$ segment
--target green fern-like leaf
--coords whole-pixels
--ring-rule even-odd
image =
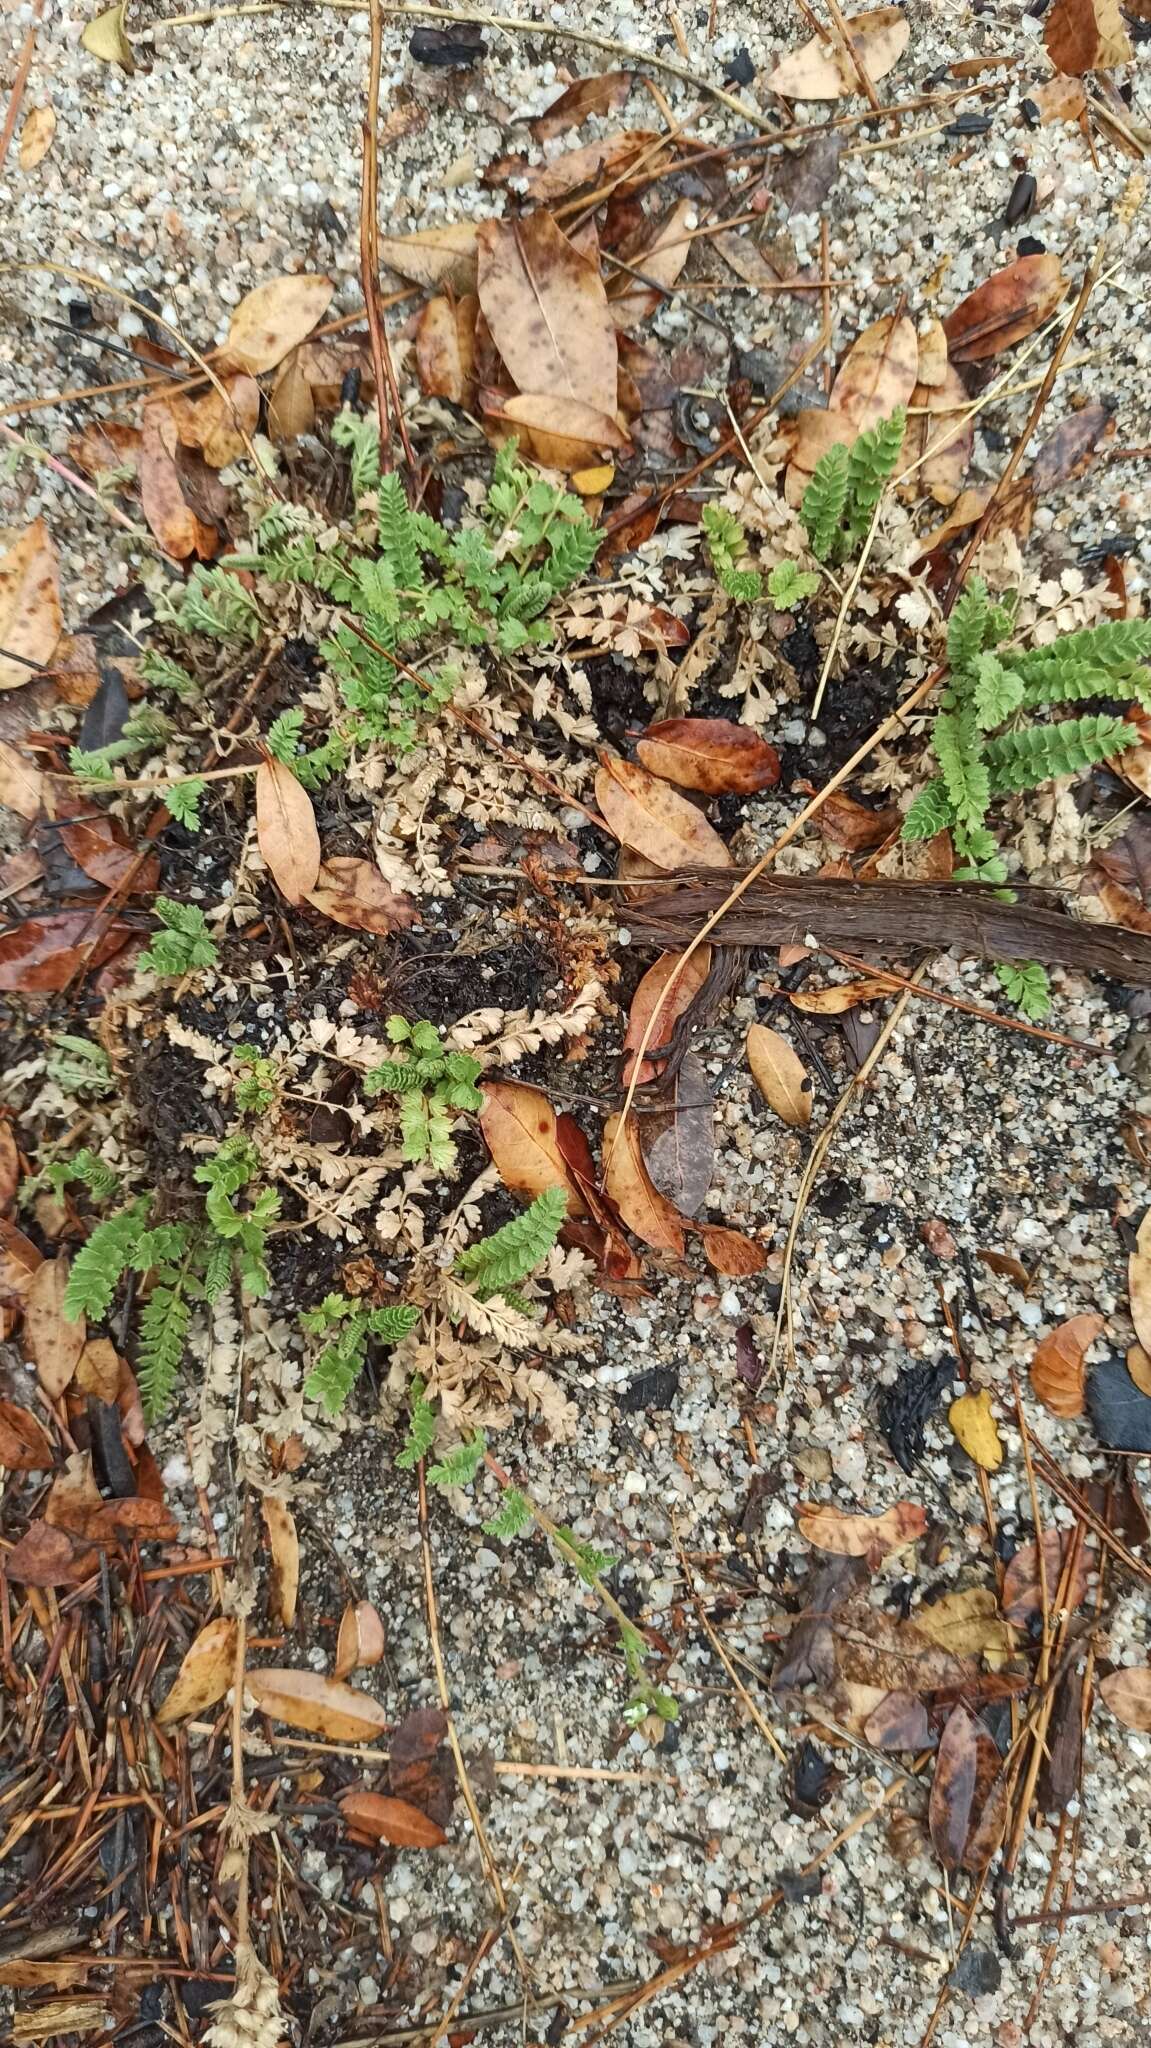
[[[984,649],[991,610],[985,586],[980,579],[973,577],[954,606],[949,623],[947,643],[948,663],[954,677],[962,676],[973,669],[976,658]]]
[[[46,1068],[49,1077],[69,1093],[101,1096],[109,1093],[113,1085],[110,1058],[104,1049],[93,1041],[74,1034],[58,1033],[53,1035],[52,1044],[60,1050],[48,1056]]]
[[[350,452],[352,491],[357,500],[375,488],[380,479],[379,431],[377,420],[369,415],[362,416],[345,406],[332,422],[331,433],[334,444]]]
[[[122,1274],[130,1264],[136,1243],[147,1224],[151,1198],[144,1194],[115,1215],[98,1224],[73,1261],[64,1298],[63,1311],[66,1318],[75,1322],[82,1315],[101,1320],[106,1313]]]
[[[546,1256],[556,1239],[567,1213],[568,1195],[562,1185],[544,1191],[520,1214],[490,1236],[467,1248],[456,1261],[456,1272],[472,1281],[473,1291],[481,1301],[518,1285]]]
[[[382,1343],[397,1344],[413,1330],[420,1320],[422,1310],[410,1304],[396,1303],[374,1308],[367,1311],[366,1322],[370,1334]]]
[[[486,1452],[487,1444],[486,1434],[479,1430],[472,1438],[452,1448],[444,1458],[428,1469],[427,1476],[429,1483],[444,1488],[466,1486],[473,1481]]]
[[[1137,666],[1125,671],[1113,670],[1099,662],[1058,652],[1039,661],[1029,654],[1014,661],[1013,672],[1020,680],[1022,702],[1027,708],[1075,702],[1101,696],[1126,698],[1142,702],[1151,683],[1151,670]]]
[[[409,1424],[404,1444],[395,1461],[399,1469],[412,1469],[424,1458],[434,1442],[436,1430],[436,1410],[426,1399],[424,1383],[418,1377],[413,1380],[410,1391]]]
[[[556,1533],[574,1554],[570,1559],[579,1576],[593,1590],[598,1579],[612,1567],[615,1561],[610,1554],[579,1538],[569,1526],[559,1526]]]
[[[929,839],[956,822],[956,813],[941,778],[936,778],[922,789],[913,801],[904,819],[901,836],[908,841]]]
[[[849,451],[846,471],[847,497],[846,523],[850,540],[862,539],[901,453],[906,429],[906,409],[898,406],[890,416],[859,434]]]
[[[333,1340],[322,1349],[304,1384],[304,1393],[307,1398],[319,1401],[328,1415],[333,1416],[342,1411],[366,1361],[366,1330],[361,1319],[357,1318],[342,1327]]]
[[[980,825],[986,813],[991,795],[991,783],[972,706],[965,706],[962,710],[939,713],[934,730],[934,743],[945,789],[958,823],[970,827]]]
[[[982,731],[990,732],[1005,721],[1023,702],[1024,686],[1018,675],[1004,666],[992,652],[982,652],[975,657],[972,698],[977,724]]]
[[[1026,656],[1018,658],[1018,665],[1026,672],[1033,672],[1045,663],[1057,661],[1084,663],[1117,674],[1123,674],[1139,663],[1151,661],[1151,619],[1110,620],[1061,636],[1046,646],[1029,650]]]
[[[174,822],[193,832],[199,831],[202,822],[198,808],[206,787],[205,779],[198,777],[189,777],[170,785],[165,794],[165,806]]]
[[[801,503],[800,514],[812,552],[821,561],[832,559],[842,538],[842,531],[848,507],[848,478],[849,450],[845,444],[836,443],[820,457]]]
[[[177,662],[156,649],[146,649],[139,659],[138,670],[141,678],[155,687],[169,689],[178,697],[184,700],[194,700],[199,694],[199,687],[189,672]]]
[[[1034,726],[986,741],[985,754],[993,794],[1030,789],[1052,779],[1073,774],[1122,752],[1130,744],[1131,728],[1124,719],[1108,714],[1095,714],[1042,726]]]
[[[512,1540],[532,1524],[533,1518],[531,1506],[525,1495],[513,1486],[505,1490],[501,1507],[496,1515],[482,1524],[484,1533],[504,1541]]]
[[[266,739],[269,750],[278,761],[292,767],[300,745],[305,715],[302,708],[292,707],[279,715],[268,728]]]
[[[1019,1008],[1030,1021],[1041,1022],[1049,1015],[1051,1008],[1050,982],[1045,968],[1037,962],[997,963],[995,971],[1009,1001]]]
[[[710,562],[723,589],[738,602],[757,602],[762,595],[763,585],[759,571],[736,566],[746,552],[746,536],[738,520],[723,508],[713,504],[705,506],[701,521]]]
[[[818,574],[810,571],[801,571],[793,560],[785,560],[773,565],[768,577],[767,591],[774,609],[785,612],[793,610],[818,590],[820,581]]]
[[[141,1313],[139,1346],[135,1367],[146,1419],[151,1422],[164,1412],[169,1403],[186,1344],[191,1315],[190,1304],[177,1275],[171,1282],[155,1284]]]
[[[183,974],[196,968],[215,964],[218,956],[216,945],[208,934],[203,911],[194,905],[182,904],[163,895],[156,897],[153,908],[162,928],[154,933],[150,947],[140,954],[138,963],[141,969],[162,974]]]
[[[549,555],[543,571],[554,595],[572,588],[585,576],[594,562],[601,536],[584,516],[575,521],[565,521],[551,532],[548,537]]]
[[[397,588],[411,592],[421,590],[425,583],[418,538],[402,483],[397,472],[393,471],[380,480],[378,496],[378,533],[381,550],[393,573]]]

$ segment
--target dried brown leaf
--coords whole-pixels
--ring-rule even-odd
[[[376,1739],[387,1730],[388,1716],[376,1700],[343,1683],[314,1672],[287,1668],[266,1667],[245,1673],[245,1687],[259,1711],[274,1719],[336,1742],[365,1743]]]
[[[339,1802],[344,1821],[358,1833],[397,1848],[435,1848],[443,1846],[447,1840],[445,1831],[416,1806],[391,1796],[353,1788],[342,1795]]]
[[[476,288],[477,264],[477,223],[468,221],[434,227],[401,237],[382,236],[379,241],[380,261],[407,280],[430,289],[450,288],[460,293],[474,292]]]
[[[683,1058],[666,1094],[666,1107],[645,1108],[637,1120],[643,1160],[654,1186],[685,1217],[693,1216],[707,1197],[714,1171],[714,1100],[702,1061],[690,1050]]]
[[[35,1366],[39,1383],[49,1399],[56,1400],[69,1384],[86,1341],[86,1325],[83,1315],[75,1321],[67,1321],[62,1310],[69,1274],[69,1262],[65,1254],[53,1260],[44,1260],[32,1275],[24,1300],[24,1345],[27,1356]]]
[[[279,446],[312,431],[316,421],[316,401],[302,364],[300,350],[293,350],[279,367],[268,401],[268,435]]]
[[[170,1688],[155,1712],[155,1720],[162,1726],[200,1714],[224,1698],[234,1679],[237,1623],[233,1617],[222,1616],[209,1621],[198,1633],[187,1650]]]
[[[918,340],[913,322],[906,316],[886,315],[865,329],[848,351],[838,371],[828,401],[829,409],[847,416],[856,434],[870,428],[910,402],[917,379],[918,365]]]
[[[1099,1681],[1099,1691],[1108,1708],[1124,1725],[1141,1732],[1151,1732],[1151,1666],[1122,1666]]]
[[[0,1465],[10,1470],[51,1470],[56,1461],[51,1444],[42,1426],[32,1412],[11,1401],[0,1401]]]
[[[731,855],[713,827],[691,801],[642,766],[605,754],[595,780],[596,801],[611,831],[621,843],[667,870],[693,865],[721,867],[730,865]]]
[[[1036,1348],[1030,1367],[1031,1382],[1036,1395],[1053,1415],[1069,1419],[1084,1412],[1085,1357],[1088,1350],[1105,1326],[1105,1317],[1086,1313],[1075,1316],[1057,1327]]]
[[[1079,75],[1132,62],[1134,52],[1119,0],[1055,0],[1044,24],[1043,42],[1051,61],[1061,73]]]
[[[604,1188],[627,1227],[645,1243],[656,1249],[682,1256],[685,1246],[683,1219],[673,1204],[655,1188],[645,1166],[639,1140],[636,1117],[630,1114],[624,1122],[618,1114],[607,1119],[604,1130]]]
[[[257,835],[260,851],[280,892],[290,904],[298,905],[310,897],[319,879],[321,860],[320,840],[310,796],[288,766],[270,755],[257,768],[255,800]]]
[[[355,1668],[370,1668],[381,1661],[385,1647],[385,1635],[382,1621],[375,1607],[367,1601],[347,1604],[341,1619],[332,1674],[338,1679],[343,1679]]]
[[[847,1513],[829,1505],[801,1504],[796,1511],[799,1531],[815,1548],[845,1556],[865,1558],[873,1568],[887,1554],[921,1540],[928,1526],[925,1509],[913,1503],[901,1502],[879,1515]]]
[[[678,202],[655,228],[646,230],[637,241],[628,243],[620,253],[632,271],[637,271],[651,284],[645,285],[622,269],[614,273],[609,292],[612,319],[616,328],[625,331],[635,326],[660,305],[666,291],[676,284],[686,262],[691,246],[691,226],[697,215],[693,201],[685,199]]]
[[[216,368],[240,370],[254,377],[277,366],[291,350],[303,342],[323,318],[334,294],[334,283],[325,276],[303,273],[268,280],[241,298],[231,318],[227,338]]]
[[[841,45],[824,34],[817,34],[779,63],[767,78],[768,89],[787,98],[824,101],[864,92],[858,69]],[[911,29],[906,13],[899,6],[886,6],[848,18],[849,41],[873,83],[878,82],[892,70],[907,47]]]
[[[502,399],[494,408],[485,404],[488,415],[504,419],[526,432],[531,452],[542,465],[570,473],[587,467],[593,455],[606,448],[629,449],[632,443],[615,418],[579,400],[556,394],[526,391]]]
[[[89,1545],[79,1543],[65,1530],[41,1520],[32,1523],[21,1539],[4,1556],[5,1571],[8,1578],[22,1584],[42,1588],[77,1584],[95,1566],[96,1554]]]
[[[0,804],[27,820],[36,819],[43,805],[45,784],[44,775],[36,766],[32,757],[7,741],[0,741]]]
[[[40,105],[29,109],[22,128],[18,154],[19,168],[26,174],[37,167],[51,149],[56,130],[57,118],[52,105]]]
[[[333,856],[320,864],[315,884],[307,895],[307,901],[332,921],[352,929],[366,930],[380,936],[409,927],[419,919],[419,909],[414,899],[391,889],[373,862],[354,856]]]
[[[186,405],[178,414],[178,437],[182,445],[199,449],[209,467],[219,470],[243,455],[258,424],[260,404],[260,390],[252,375],[238,374],[221,380],[221,388],[212,387],[200,399]]]
[[[287,1503],[273,1494],[263,1494],[261,1502],[262,1512],[268,1535],[272,1564],[269,1592],[269,1604],[274,1617],[287,1629],[294,1628],[298,1596],[300,1564],[299,1540],[295,1522]]]
[[[56,549],[42,518],[35,519],[0,557],[0,651],[0,690],[9,690],[28,683],[36,671],[25,664],[49,664],[60,636],[62,621],[59,593],[59,567]],[[22,662],[9,657],[18,655],[25,658]]]
[[[767,1249],[744,1234],[730,1227],[711,1224],[697,1224],[692,1226],[699,1238],[706,1259],[716,1272],[725,1277],[745,1277],[763,1271],[767,1261]]]
[[[419,319],[415,339],[416,362],[422,390],[427,395],[441,397],[453,403],[471,407],[475,393],[475,313],[478,303],[473,297],[456,304],[446,297],[437,296],[429,300]]]
[[[633,72],[617,71],[580,77],[564,89],[542,114],[530,122],[531,133],[537,141],[545,141],[574,129],[592,114],[605,115],[618,112],[629,96],[634,80]]]
[[[1006,1569],[1002,1590],[1002,1603],[1005,1616],[1013,1626],[1024,1628],[1043,1610],[1042,1586],[1040,1582],[1038,1545],[1032,1540],[1015,1552]],[[1057,1606],[1057,1595],[1071,1539],[1053,1528],[1045,1532],[1043,1540],[1043,1568],[1049,1606],[1054,1611]],[[1087,1563],[1081,1546],[1070,1579],[1064,1604],[1069,1611],[1080,1605],[1087,1587]]]
[[[141,506],[151,532],[167,554],[181,563],[194,555],[209,561],[217,550],[217,528],[201,520],[184,497],[175,456],[178,443],[177,416],[162,397],[148,403],[143,407],[139,464],[139,485]]]
[[[959,304],[944,323],[952,363],[983,361],[998,354],[1030,335],[1056,310],[1067,286],[1058,257],[1049,252],[1021,257],[994,274]]]
[[[586,1204],[569,1171],[558,1142],[556,1113],[541,1090],[518,1082],[483,1082],[484,1107],[478,1122],[505,1187],[530,1199],[555,1186],[568,1187],[568,1215],[586,1215]]]
[[[655,1051],[669,1043],[676,1022],[699,992],[711,968],[711,948],[704,944],[691,956],[668,993],[669,986],[683,959],[682,953],[663,953],[643,975],[633,998],[623,1045],[624,1053],[632,1053],[644,1038],[653,1015],[657,1018],[648,1044]],[[639,1076],[640,1084],[648,1082],[661,1070],[660,1063],[646,1056]],[[631,1082],[634,1059],[629,1057],[624,1064],[622,1077],[626,1085]]]
[[[731,793],[752,794],[774,786],[781,778],[778,751],[751,728],[722,718],[666,718],[648,727],[635,748],[644,768],[681,788],[709,794]]]
[[[756,1024],[749,1028],[746,1045],[749,1065],[755,1082],[771,1108],[787,1123],[797,1128],[806,1128],[811,1118],[813,1097],[811,1080],[794,1049],[779,1033],[767,1026]]]
[[[805,1014],[822,1015],[842,1015],[859,1006],[898,992],[900,985],[882,974],[810,992],[803,990],[793,992],[790,997],[791,1006]]]
[[[29,994],[55,993],[63,990],[86,959],[88,966],[97,968],[116,954],[131,936],[128,926],[118,923],[108,924],[92,944],[93,922],[91,910],[73,910],[27,919],[0,935],[0,989]]]
[[[600,271],[576,249],[546,210],[512,222],[483,222],[478,229],[478,298],[496,347],[519,391],[571,400],[610,418],[615,411],[618,350]]]

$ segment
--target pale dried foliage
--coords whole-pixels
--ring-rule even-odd
[[[428,1318],[423,1327],[394,1350],[389,1385],[398,1403],[403,1400],[414,1373],[423,1378],[429,1399],[440,1402],[441,1435],[446,1442],[479,1429],[500,1429],[509,1426],[518,1410],[540,1421],[553,1441],[570,1441],[577,1431],[578,1409],[554,1379],[540,1368],[518,1362],[496,1338],[471,1335],[464,1341],[438,1320]]]
[[[279,2048],[280,2042],[291,2037],[292,2023],[281,2007],[276,1980],[263,1966],[249,1942],[238,1942],[235,1953],[236,1986],[232,1997],[212,2007],[214,2020],[204,2036],[205,2048]]]

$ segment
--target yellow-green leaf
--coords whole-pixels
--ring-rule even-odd
[[[81,37],[82,46],[102,61],[117,64],[131,75],[135,69],[134,59],[125,28],[126,0],[119,0],[116,4],[88,23]]]
[[[976,1393],[965,1394],[952,1403],[949,1410],[949,1423],[957,1440],[973,1461],[987,1471],[997,1470],[1004,1458],[1004,1448],[992,1410],[990,1391],[983,1389]]]

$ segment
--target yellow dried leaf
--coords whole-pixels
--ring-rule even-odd
[[[155,1719],[161,1726],[202,1712],[222,1700],[233,1681],[237,1627],[236,1619],[219,1616],[202,1628],[190,1645],[169,1691],[156,1711]]]
[[[20,169],[25,172],[31,171],[44,159],[51,147],[56,130],[57,120],[54,109],[48,104],[31,108],[27,114],[21,134],[18,156]]]
[[[786,1122],[796,1128],[805,1128],[810,1123],[812,1108],[812,1084],[803,1064],[785,1038],[769,1027],[757,1024],[750,1028],[747,1038],[747,1055],[753,1078],[771,1108]]]
[[[135,63],[125,27],[126,0],[118,0],[118,4],[106,10],[87,25],[81,37],[82,46],[103,62],[114,63],[131,75],[135,70]]]
[[[952,1403],[948,1412],[949,1423],[957,1440],[974,1462],[987,1471],[997,1470],[1004,1458],[1004,1448],[992,1410],[991,1394],[986,1388],[977,1392],[965,1394]]]

